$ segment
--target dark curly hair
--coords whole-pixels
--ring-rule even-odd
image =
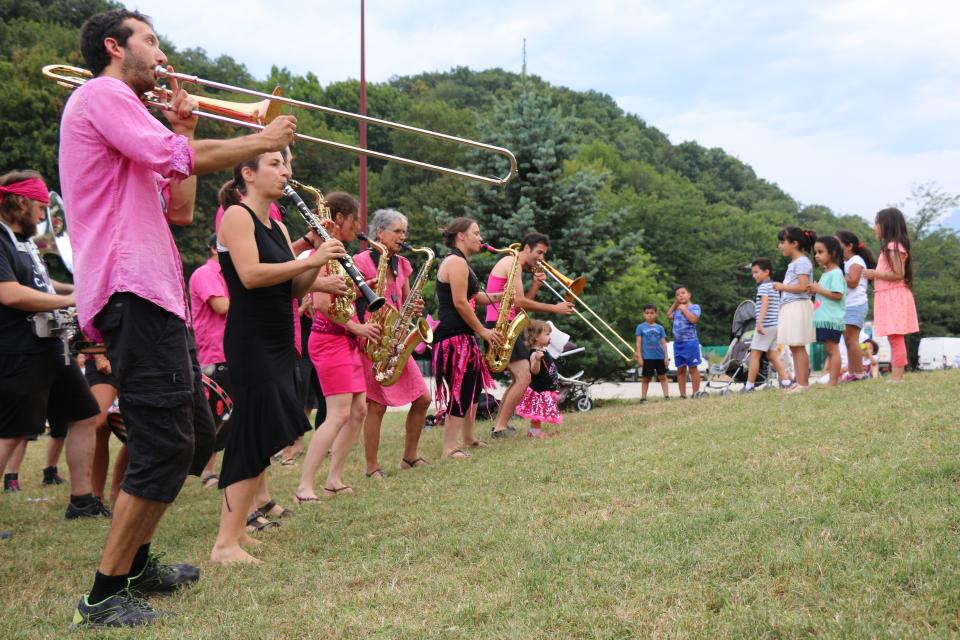
[[[110,63],[111,58],[104,44],[106,38],[114,38],[120,46],[126,46],[127,41],[134,31],[123,23],[128,19],[134,19],[144,23],[153,28],[150,18],[142,13],[125,9],[115,9],[94,15],[85,21],[82,27],[80,47],[87,66],[94,76],[99,76]]]

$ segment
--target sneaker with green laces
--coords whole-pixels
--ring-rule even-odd
[[[140,626],[150,624],[162,616],[155,611],[143,600],[131,594],[129,590],[125,590],[94,604],[90,604],[86,596],[81,597],[70,626],[71,630],[81,628],[103,628]]]
[[[161,593],[171,593],[186,585],[191,584],[199,579],[200,573],[200,568],[186,563],[166,564],[159,561],[163,554],[150,553],[145,567],[139,575],[128,579],[128,589],[138,594]]]

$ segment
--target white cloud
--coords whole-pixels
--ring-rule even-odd
[[[960,193],[960,178],[955,170],[960,151],[960,40],[955,32],[960,20],[960,5],[946,0],[820,0],[786,2],[679,0],[596,0],[592,2],[525,0],[450,3],[442,0],[367,0],[367,76],[370,81],[458,66],[520,70],[522,40],[527,38],[528,70],[557,85],[618,95],[620,105],[664,131],[675,141],[694,139],[708,146],[721,146],[802,201],[823,203],[841,211],[870,214],[878,206],[905,198],[912,183],[936,180],[949,192]],[[262,78],[274,64],[302,74],[312,70],[323,83],[359,76],[359,3],[323,1],[195,0],[141,0],[138,7],[154,17],[158,30],[181,48],[202,46],[212,55],[228,54]]]

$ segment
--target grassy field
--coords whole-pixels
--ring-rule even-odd
[[[260,567],[219,567],[203,562],[204,576],[194,589],[153,602],[178,616],[146,630],[74,633],[81,637],[144,638],[600,638],[960,637],[960,431],[957,427],[960,371],[908,376],[904,385],[870,382],[788,396],[773,392],[691,401],[612,406],[571,416],[552,441],[500,441],[466,461],[438,462],[440,433],[425,432],[423,453],[435,463],[430,468],[399,472],[399,416],[389,415],[381,461],[391,475],[383,484],[363,478],[359,449],[352,458],[345,478],[359,488],[358,495],[298,508],[296,517],[261,536],[267,542],[254,552],[267,562]],[[16,538],[0,543],[0,639],[63,637],[79,595],[88,588],[108,524],[63,520],[66,489],[39,487],[43,446],[32,446],[21,475],[24,492],[0,497],[0,526],[16,531]],[[221,496],[192,478],[168,514],[155,547],[177,561],[204,562],[215,536]],[[289,506],[299,468],[271,468],[271,486],[281,503]]]

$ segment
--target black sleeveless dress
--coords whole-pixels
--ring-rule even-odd
[[[270,463],[271,455],[291,444],[309,428],[299,397],[296,382],[297,353],[295,349],[292,304],[292,281],[249,290],[242,284],[228,251],[220,252],[220,265],[229,291],[230,301],[224,338],[224,349],[231,378],[234,412],[230,419],[231,429],[226,441],[219,483],[221,489],[241,480],[258,476]],[[293,260],[294,256],[280,227],[273,220],[267,228],[246,205],[241,204],[249,213],[254,223],[254,235],[261,263],[279,264]]]

